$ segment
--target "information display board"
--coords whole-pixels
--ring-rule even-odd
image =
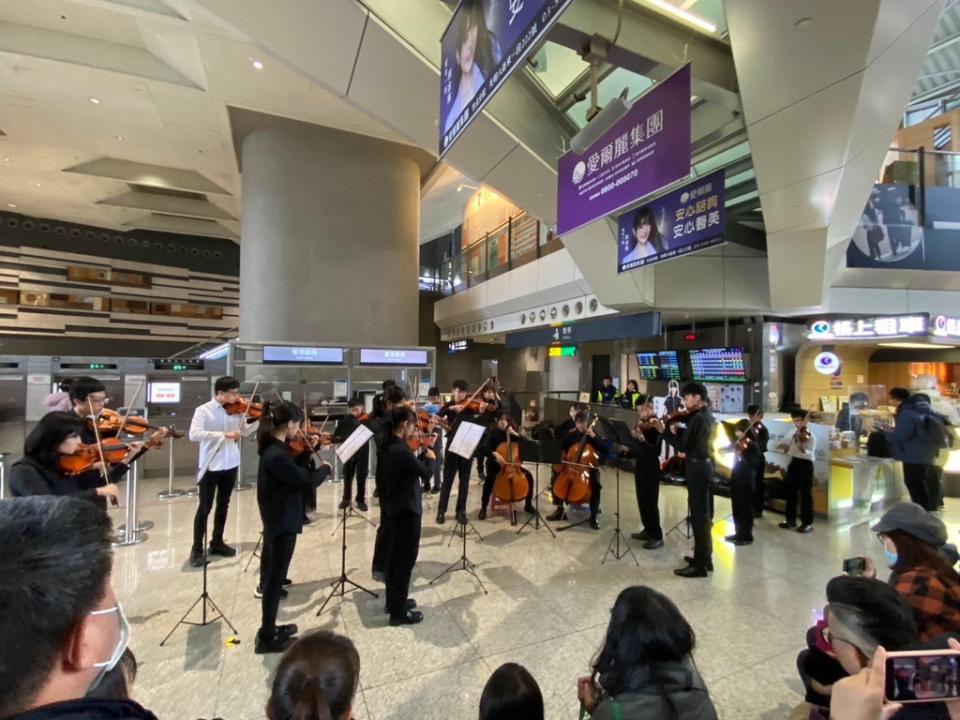
[[[427,350],[386,348],[381,349],[375,348],[360,348],[360,365],[428,365]]]
[[[171,381],[167,382],[151,382],[148,386],[148,402],[152,404],[176,404],[180,402],[181,396],[181,385],[179,381]]]
[[[640,378],[646,380],[679,380],[681,376],[679,363],[678,352],[671,350],[638,352],[637,356]]]
[[[263,350],[263,363],[320,364],[333,364],[338,365],[343,364],[344,352],[342,348],[320,347],[307,346],[303,347],[264,345]]]
[[[728,348],[698,349],[689,350],[689,355],[693,379],[697,381],[716,382],[745,382],[747,378],[743,352],[741,347],[726,347]]]

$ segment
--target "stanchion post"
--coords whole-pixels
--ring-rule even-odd
[[[0,453],[0,500],[4,499],[5,495],[5,461],[7,453]]]
[[[129,469],[126,483],[125,496],[125,524],[118,529],[118,537],[112,544],[116,547],[123,547],[143,543],[147,538],[145,524],[138,524],[137,515],[137,490],[139,466],[139,461],[135,461]],[[152,523],[148,524],[152,527]]]
[[[168,489],[157,494],[159,499],[170,499],[185,496],[185,491],[173,488],[173,483],[175,471],[174,450],[174,438],[169,436],[168,441],[169,445],[168,458]]]

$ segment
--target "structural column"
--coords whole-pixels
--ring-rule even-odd
[[[418,249],[421,170],[414,149],[361,135],[277,119],[277,125],[249,132],[242,143],[242,171],[243,185],[240,284],[240,339],[247,342],[266,341],[348,344],[416,345],[418,337]]]

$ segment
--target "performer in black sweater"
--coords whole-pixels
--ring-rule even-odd
[[[758,439],[748,419],[741,419],[737,424],[735,430],[736,440],[734,444],[735,462],[731,475],[731,502],[736,533],[724,539],[738,546],[748,545],[753,542],[753,520],[754,483],[759,460],[762,456]]]
[[[369,427],[373,433],[377,456],[377,464],[375,474],[375,496],[379,497],[382,482],[383,456],[387,441],[392,434],[391,419],[392,410],[404,403],[404,393],[391,381],[385,381],[383,394],[379,400],[374,400],[374,411],[369,423]],[[387,525],[389,520],[381,505],[381,520],[377,529],[372,566],[372,574],[375,579],[382,582],[386,579],[389,534]]]
[[[510,418],[506,411],[500,409],[495,416],[495,420],[489,427],[482,442],[485,448],[486,461],[486,473],[483,487],[481,508],[477,519],[485,520],[487,516],[487,509],[493,492],[495,481],[502,467],[502,462],[506,459],[499,456],[496,451],[499,446],[507,442],[508,435],[515,440],[523,436],[511,426]],[[525,502],[524,510],[532,515],[535,511],[532,501],[534,484],[532,477],[528,477],[529,483],[529,488]],[[529,476],[529,472],[524,469],[524,473]]]
[[[302,532],[304,508],[304,488],[317,488],[331,473],[330,465],[324,462],[315,472],[308,468],[312,454],[308,450],[295,458],[285,442],[296,438],[299,432],[302,417],[299,407],[289,402],[268,402],[263,405],[258,437],[260,459],[258,471],[257,500],[263,527],[263,544],[261,558],[261,582],[257,592],[262,595],[262,621],[255,639],[254,651],[258,654],[281,652],[286,648],[297,631],[296,625],[276,625],[277,609],[298,535]]]
[[[747,408],[748,419],[753,425],[749,432],[757,447],[755,471],[753,489],[753,516],[756,520],[762,517],[766,496],[765,472],[766,466],[765,452],[767,451],[769,442],[769,431],[762,421],[763,412],[759,405],[751,404]]]
[[[658,502],[661,473],[659,457],[660,440],[664,425],[656,416],[652,405],[646,404],[640,408],[639,421],[633,431],[635,442],[626,448],[624,454],[635,459],[634,473],[636,494],[642,528],[639,532],[631,533],[631,537],[644,542],[643,549],[652,550],[660,548],[664,545]]]
[[[575,427],[566,436],[561,439],[561,449],[564,455],[572,447],[579,444],[583,441],[594,449],[599,456],[603,451],[602,446],[589,423],[589,415],[582,411],[575,416]],[[589,504],[590,512],[589,525],[591,529],[599,530],[599,524],[597,516],[600,505],[600,499],[601,489],[599,468],[592,468],[589,472],[590,494]],[[554,495],[555,512],[545,518],[551,521],[559,521],[565,518],[563,500]],[[551,486],[553,486],[554,476],[551,480]]]
[[[343,466],[343,493],[339,509],[344,509],[350,506],[353,481],[356,476],[356,508],[361,511],[367,512],[368,507],[365,501],[365,494],[369,455],[369,442],[355,453]],[[366,421],[366,417],[364,413],[364,401],[360,398],[353,398],[348,405],[348,412],[338,423],[335,429],[334,436],[336,442],[342,443]]]
[[[436,521],[439,525],[444,523],[454,478],[458,477],[458,496],[456,506],[457,523],[466,524],[466,508],[473,457],[465,458],[448,450],[462,422],[466,421],[475,422],[478,413],[466,407],[465,402],[468,398],[466,381],[456,379],[452,386],[452,400],[444,405],[437,414],[448,421],[449,429],[446,434],[447,441],[443,471],[443,481],[438,505]],[[478,407],[480,416],[488,411],[488,406],[481,400]]]

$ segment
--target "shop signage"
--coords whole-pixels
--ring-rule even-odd
[[[939,337],[943,337],[960,338],[960,318],[952,317],[941,315],[936,315],[932,322],[932,334]]]
[[[814,358],[814,367],[817,372],[824,375],[834,375],[839,371],[841,363],[840,359],[835,353],[829,352],[821,352]]]
[[[572,357],[576,356],[576,346],[556,346],[548,348],[548,357],[553,358]]]
[[[902,336],[923,336],[929,333],[929,316],[925,313],[909,315],[890,316],[827,320],[823,319],[811,321],[807,327],[807,338],[814,341],[839,340],[881,339]]]
[[[466,339],[454,341],[448,343],[448,354],[453,354],[466,351],[470,349],[472,345],[470,340]]]
[[[440,128],[439,153],[441,158],[515,69],[521,66],[525,58],[572,0],[480,0],[476,2],[460,3],[441,39]]]
[[[577,345],[587,342],[596,342],[627,338],[659,337],[661,333],[661,317],[659,312],[648,312],[629,315],[615,315],[558,326],[536,328],[509,333],[506,337],[506,348],[515,348],[572,345]]]
[[[581,155],[569,151],[560,158],[558,166],[557,233],[562,236],[597,219],[615,212],[685,177],[690,174],[691,98],[691,70],[688,64],[638,98],[627,113]]]

